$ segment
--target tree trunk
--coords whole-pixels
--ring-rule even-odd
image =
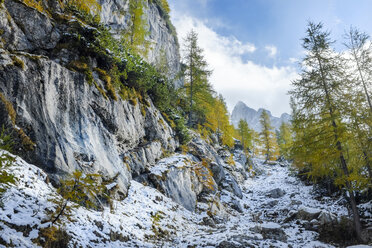
[[[63,213],[66,207],[67,207],[68,201],[69,200],[66,200],[63,206],[60,211],[56,217],[52,222],[52,225],[54,225],[54,224],[60,217]]]
[[[192,126],[192,115],[193,91],[193,58],[192,60],[193,52],[191,47],[190,56],[190,102],[189,119],[189,128],[193,127]]]

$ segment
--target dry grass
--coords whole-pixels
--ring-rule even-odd
[[[13,65],[14,65],[22,69],[23,70],[25,69],[25,65],[23,61],[23,60],[16,56],[13,56],[11,57],[13,61]]]
[[[44,8],[41,0],[38,1],[34,0],[23,0],[23,1],[26,5],[35,9],[42,13],[46,12]]]
[[[99,68],[98,68],[93,69],[98,73],[100,79],[105,82],[105,86],[106,90],[110,97],[116,101],[118,100],[115,89],[112,83],[112,79],[110,75],[105,71]]]
[[[11,120],[13,125],[15,125],[16,117],[16,112],[13,107],[12,103],[6,99],[4,95],[0,92],[0,100],[5,106],[7,112]]]

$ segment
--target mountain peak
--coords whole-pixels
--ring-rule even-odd
[[[237,127],[240,120],[242,119],[246,120],[250,128],[252,128],[256,131],[261,131],[260,116],[263,111],[267,112],[271,120],[272,125],[275,129],[279,129],[280,126],[282,122],[288,123],[291,119],[290,115],[286,113],[284,113],[279,117],[274,117],[270,111],[263,108],[259,108],[257,111],[247,106],[244,102],[240,101],[238,101],[234,108],[232,112],[231,119],[234,126]]]

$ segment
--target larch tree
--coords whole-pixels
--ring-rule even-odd
[[[242,119],[241,119],[238,124],[238,134],[242,144],[244,150],[251,149],[253,145],[253,130],[250,129],[248,124],[246,120]]]
[[[149,33],[149,27],[146,20],[145,11],[145,0],[129,0],[129,10],[130,18],[128,27],[123,33],[123,39],[125,44],[136,53],[146,57],[151,43],[146,39]]]
[[[290,124],[283,122],[282,123],[280,127],[279,132],[277,136],[278,143],[280,154],[280,156],[287,160],[291,159],[290,158],[291,150],[293,143],[293,132],[292,132]]]
[[[272,127],[270,118],[268,114],[265,110],[263,110],[260,117],[260,121],[262,130],[260,133],[260,135],[263,147],[264,147],[262,152],[265,155],[266,161],[276,159],[278,155],[278,148],[275,134]]]
[[[307,35],[303,40],[303,47],[307,52],[305,57],[302,62],[302,71],[299,79],[292,82],[293,89],[290,93],[292,98],[293,121],[292,122],[296,135],[294,143],[295,163],[299,166],[308,166],[310,170],[309,175],[315,177],[320,177],[324,176],[333,177],[336,184],[343,187],[347,190],[353,215],[355,229],[358,240],[362,240],[361,226],[358,209],[356,204],[354,183],[358,182],[352,175],[353,156],[347,153],[349,135],[342,114],[342,104],[339,100],[343,97],[345,83],[342,79],[343,68],[339,56],[331,47],[332,43],[329,32],[323,31],[323,27],[322,23],[316,24],[310,22],[306,31]]]
[[[364,95],[365,93],[366,101],[368,102],[369,110],[372,114],[372,102],[371,95],[372,83],[371,85],[372,77],[372,45],[369,40],[370,36],[365,33],[360,32],[358,29],[351,27],[349,31],[345,36],[346,42],[343,44],[348,48],[351,55],[351,59],[349,59],[349,65],[352,65],[352,70],[354,71],[354,75],[356,75],[355,81],[356,85],[362,88]]]
[[[198,38],[197,33],[192,29],[187,35],[185,40],[183,61],[184,65],[184,69],[185,85],[187,89],[187,95],[189,99],[188,114],[188,127],[195,127],[198,122],[193,120],[193,116],[194,112],[199,105],[198,104],[194,105],[195,99],[202,101],[211,101],[210,97],[212,90],[212,88],[208,81],[211,71],[207,69],[208,65],[204,57],[203,53],[203,49],[199,47],[198,43]]]
[[[350,127],[352,131],[357,137],[356,145],[359,146],[363,153],[366,167],[368,171],[370,180],[372,180],[372,101],[371,97],[372,91],[372,45],[368,34],[360,32],[358,29],[351,27],[349,31],[345,34],[345,41],[344,45],[348,48],[349,58],[347,61],[348,71],[344,81],[350,81],[347,100],[353,102],[353,104],[345,104],[346,112],[350,121]]]

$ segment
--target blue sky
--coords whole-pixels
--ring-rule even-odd
[[[368,0],[231,0],[169,0],[172,10],[171,14],[172,20],[178,30],[179,38],[182,44],[182,39],[191,28],[195,29],[199,34],[199,44],[205,51],[206,58],[214,72],[211,78],[211,83],[215,86],[216,90],[224,95],[230,111],[238,100],[242,100],[249,106],[256,108],[263,107],[272,111],[275,115],[279,115],[283,112],[290,112],[289,103],[289,97],[286,93],[290,88],[290,82],[297,77],[298,62],[303,56],[303,51],[300,39],[304,37],[307,21],[323,22],[325,27],[331,32],[333,38],[339,40],[336,46],[337,50],[343,50],[342,41],[343,32],[352,25],[367,33],[372,35],[372,1]]]

